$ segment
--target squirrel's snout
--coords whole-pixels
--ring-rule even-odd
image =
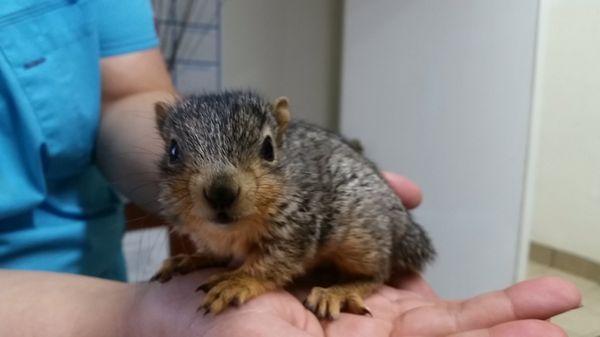
[[[240,187],[234,187],[223,184],[217,183],[211,185],[208,189],[204,188],[204,196],[210,206],[216,210],[224,210],[230,207],[234,204],[238,197],[240,193]]]

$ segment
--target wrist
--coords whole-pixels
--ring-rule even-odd
[[[196,292],[196,288],[206,280],[217,269],[205,269],[187,275],[175,277],[166,283],[152,282],[129,284],[129,296],[131,300],[130,310],[124,318],[123,335],[129,337],[166,337],[187,335],[192,324],[195,332],[202,336],[201,331],[208,326],[207,322],[212,318],[208,316],[204,316],[196,311],[204,296],[204,292]]]
[[[119,337],[161,336],[157,332],[162,331],[162,327],[158,325],[162,324],[162,320],[158,319],[151,314],[152,305],[149,302],[149,292],[152,286],[152,284],[144,282],[145,283],[132,283],[128,285],[129,308],[123,316],[122,329],[120,330]]]
[[[77,275],[41,272],[13,271],[0,271],[0,307],[0,336],[20,336],[41,335],[50,337],[59,336],[128,336],[126,328],[136,296],[135,289],[133,285]]]

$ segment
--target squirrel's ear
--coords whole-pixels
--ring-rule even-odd
[[[282,139],[291,118],[291,115],[289,109],[289,101],[287,97],[279,97],[274,101],[273,106],[273,115],[278,125],[277,134],[276,140],[278,144],[281,144]]]
[[[156,122],[157,127],[161,134],[162,136],[162,132],[163,126],[167,116],[169,107],[167,103],[163,102],[156,102],[154,106]]]

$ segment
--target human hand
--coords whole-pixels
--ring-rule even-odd
[[[302,306],[301,302],[289,293],[282,291],[268,293],[250,301],[238,308],[231,308],[216,316],[195,312],[204,295],[193,291],[210,274],[211,270],[204,270],[198,273],[177,277],[165,284],[140,284],[139,299],[134,316],[131,320],[128,336],[174,336],[235,337],[240,336],[343,337],[361,336],[426,337],[442,336],[455,337],[543,337],[566,336],[561,329],[545,320],[555,315],[579,307],[581,300],[579,292],[572,284],[557,278],[542,278],[519,283],[502,291],[493,292],[462,301],[450,301],[439,299],[420,276],[405,277],[398,285],[398,289],[386,286],[367,298],[366,303],[374,317],[341,313],[339,320],[319,322],[313,314]]]
[[[365,301],[373,314],[373,317],[342,314],[338,320],[324,324],[325,336],[349,336],[435,337],[439,336],[454,337],[543,337],[567,336],[560,328],[545,320],[562,313],[580,306],[581,295],[574,285],[558,278],[549,277],[521,282],[506,289],[481,295],[462,301],[451,301],[440,299],[420,276],[413,275],[403,279],[398,285],[398,289],[386,286],[380,289]]]

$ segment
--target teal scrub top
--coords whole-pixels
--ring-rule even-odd
[[[0,268],[69,272],[120,280],[126,279],[121,243],[124,226],[122,204],[94,165],[94,145],[99,126],[101,82],[100,77],[100,58],[153,48],[157,46],[150,0],[0,0]]]

